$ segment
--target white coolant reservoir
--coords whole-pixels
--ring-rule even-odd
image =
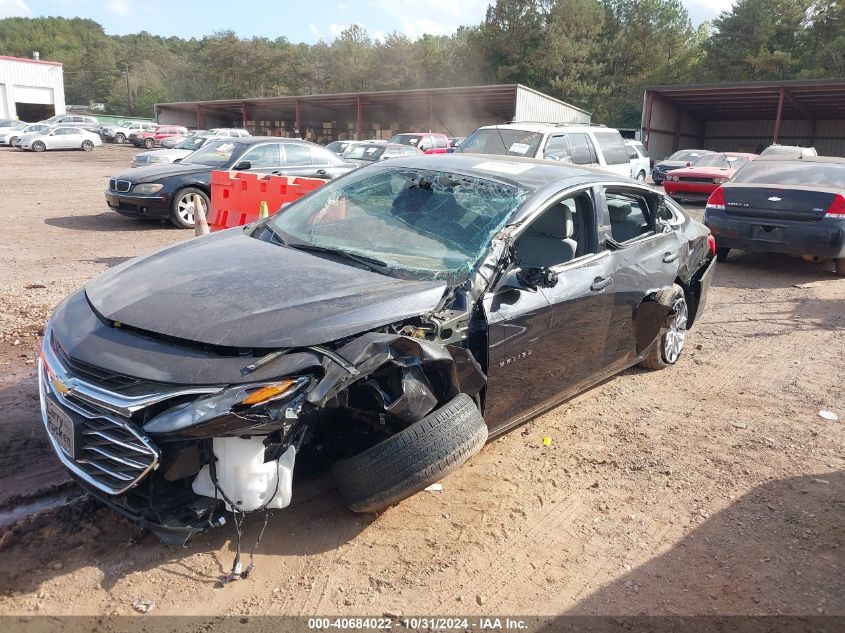
[[[292,479],[296,450],[291,445],[277,461],[264,462],[265,447],[260,437],[242,438],[213,438],[213,451],[217,459],[216,466],[217,483],[228,499],[234,503],[236,508],[242,511],[252,511],[264,507],[279,509],[289,506],[292,495]],[[223,498],[215,489],[210,475],[209,466],[205,464],[196,477],[191,487],[195,493],[203,496]],[[226,502],[226,509],[231,510],[231,506]]]

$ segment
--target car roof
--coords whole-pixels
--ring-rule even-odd
[[[526,122],[512,122],[503,124],[483,126],[477,129],[483,130],[492,129],[511,129],[520,130],[538,133],[552,133],[562,131],[595,131],[599,130],[614,131],[619,131],[615,128],[607,127],[602,125],[566,124],[561,124],[525,121]]]
[[[563,184],[570,186],[586,183],[613,180],[626,181],[627,179],[603,170],[582,166],[539,159],[507,157],[479,154],[448,153],[394,158],[386,163],[392,168],[425,169],[458,173],[490,180],[495,180],[534,192],[553,182],[560,181],[571,181]],[[520,173],[512,173],[516,169]],[[483,164],[485,168],[479,169]]]
[[[766,155],[755,158],[753,162],[780,162],[803,163],[840,164],[845,165],[845,157],[831,156],[804,156],[798,157],[794,155]]]

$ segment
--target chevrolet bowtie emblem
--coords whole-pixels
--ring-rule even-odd
[[[782,199],[782,198],[775,196],[773,196],[768,198],[768,201],[777,202],[781,201]]]

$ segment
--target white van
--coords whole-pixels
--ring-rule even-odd
[[[549,159],[601,168],[625,177],[631,177],[631,166],[627,149],[618,130],[601,126],[579,125],[560,125],[544,123],[509,123],[505,124],[481,127],[471,134],[455,149],[456,153],[473,153]]]

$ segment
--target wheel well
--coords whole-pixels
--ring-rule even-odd
[[[697,316],[699,297],[690,285],[679,278],[676,278],[675,283],[683,289],[684,294],[688,307],[689,312],[687,329],[691,328],[694,323]]]

